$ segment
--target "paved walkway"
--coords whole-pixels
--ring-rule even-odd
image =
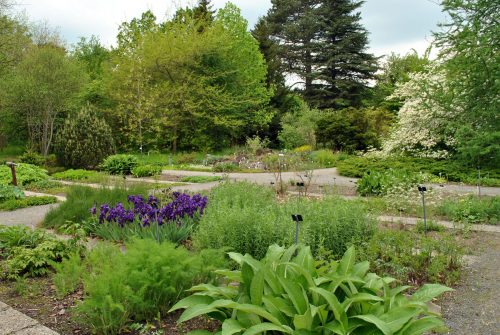
[[[24,225],[31,228],[35,228],[39,224],[42,222],[45,216],[52,208],[55,208],[60,205],[56,203],[47,205],[30,207],[16,210],[12,211],[0,212],[0,224],[8,226],[20,225]]]
[[[4,303],[0,301],[0,335],[58,335],[58,333],[42,325],[37,321],[17,311]]]

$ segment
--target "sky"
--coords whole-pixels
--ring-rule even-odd
[[[114,45],[118,27],[122,22],[130,20],[148,9],[153,11],[160,20],[174,13],[176,9],[196,2],[191,0],[17,0],[17,11],[24,11],[32,21],[45,21],[51,26],[57,29],[62,36],[70,45],[76,43],[80,37],[98,36],[103,44],[107,46]],[[393,52],[405,55],[413,49],[422,54],[429,45],[432,35],[431,31],[438,29],[437,24],[446,20],[446,16],[442,12],[437,0],[366,0],[361,8],[362,22],[370,33],[370,38],[369,50],[377,56],[387,55]],[[271,0],[232,0],[233,3],[240,7],[242,14],[249,22],[249,28],[253,27],[259,17],[265,15],[271,6]],[[227,0],[212,0],[215,9],[223,7]]]

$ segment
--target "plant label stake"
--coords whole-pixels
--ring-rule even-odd
[[[284,154],[283,153],[279,153],[278,156],[279,173],[280,189],[280,194],[283,194],[283,190],[282,173],[282,159],[284,156]]]
[[[420,192],[422,199],[423,212],[424,220],[424,233],[426,236],[427,232],[427,228],[426,215],[425,196],[424,194],[426,191],[426,187],[424,186],[418,186],[418,191]]]
[[[477,166],[478,176],[477,183],[478,193],[478,197],[481,197],[481,179],[480,166]]]
[[[304,182],[297,182],[296,185],[298,187],[299,191],[299,201],[300,199],[301,193],[304,192],[304,186],[305,188]]]
[[[17,165],[13,162],[7,162],[6,165],[10,167],[12,176],[12,182],[11,182],[13,186],[17,186],[17,179],[15,167]]]
[[[299,222],[302,222],[303,220],[303,219],[302,215],[298,214],[294,215],[293,213],[292,215],[292,220],[295,221],[296,225],[295,240],[295,244],[298,245],[299,226]]]

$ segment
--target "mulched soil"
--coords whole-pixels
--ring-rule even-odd
[[[83,298],[83,292],[79,290],[72,294],[62,299],[57,299],[55,289],[49,278],[36,278],[32,279],[27,279],[22,294],[19,294],[16,290],[16,282],[0,280],[0,300],[17,310],[39,321],[41,324],[58,332],[62,335],[90,335],[91,331],[74,321],[72,314],[72,309]],[[162,317],[160,322],[157,321],[151,324],[150,332],[161,329],[165,335],[178,335],[185,334],[190,331],[199,329],[214,330],[218,327],[218,323],[203,317],[196,318],[178,326],[176,322],[182,311],[178,311]],[[131,330],[125,330],[121,334],[136,335],[150,334],[147,332],[139,332]]]

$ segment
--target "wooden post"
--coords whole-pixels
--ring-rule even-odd
[[[15,168],[16,164],[12,162],[7,162],[7,165],[10,167],[12,176],[12,185],[17,186],[17,179],[16,172]]]

